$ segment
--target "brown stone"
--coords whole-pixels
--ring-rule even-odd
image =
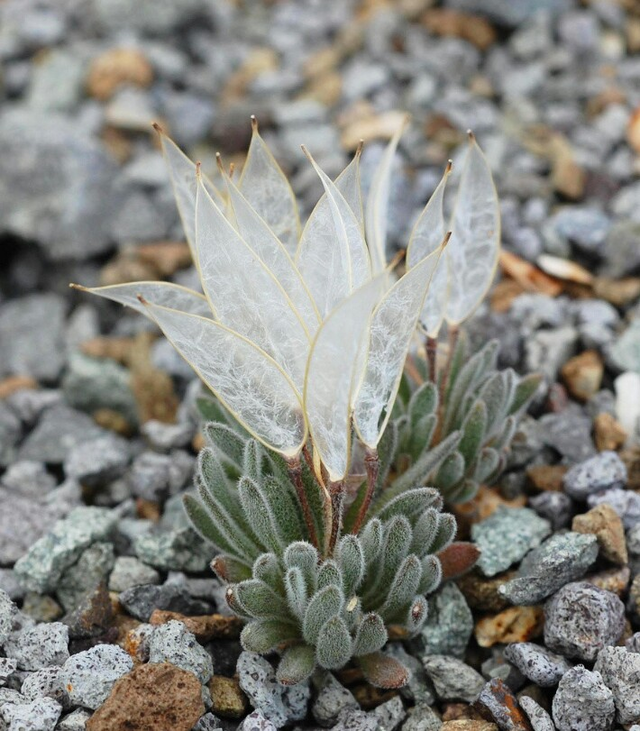
[[[143,88],[149,86],[153,80],[153,70],[151,64],[140,50],[132,48],[113,48],[94,58],[91,62],[86,83],[86,87],[89,95],[103,101],[112,97],[119,87],[126,84]]]
[[[139,518],[149,520],[155,523],[159,522],[162,512],[160,504],[156,502],[139,497],[136,500],[136,513]]]
[[[161,625],[173,620],[181,621],[190,632],[194,634],[197,640],[204,643],[214,639],[223,640],[238,639],[244,625],[240,617],[216,614],[196,616],[188,616],[175,612],[157,609],[152,612],[149,622],[153,625]]]
[[[627,139],[630,146],[638,153],[640,153],[640,107],[638,107],[633,112],[629,120],[627,128]]]
[[[599,354],[594,350],[588,350],[568,360],[561,369],[561,376],[572,396],[582,401],[586,401],[599,391],[602,381],[604,370],[604,364]]]
[[[121,252],[112,260],[103,267],[100,273],[100,285],[107,286],[138,281],[155,281],[159,278],[154,267],[138,260],[134,253],[126,249]]]
[[[491,308],[494,312],[501,313],[507,312],[515,299],[526,291],[522,284],[510,278],[505,278],[496,284],[490,295],[490,304]]]
[[[531,291],[543,293],[553,297],[557,296],[561,293],[563,288],[562,283],[555,278],[548,275],[539,268],[522,258],[511,252],[504,250],[500,253],[499,263],[502,269],[506,275],[520,284],[525,291]]]
[[[150,420],[156,420],[166,423],[175,423],[179,400],[175,392],[172,379],[168,374],[154,367],[151,360],[150,350],[152,338],[148,333],[141,333],[136,338],[128,359],[131,372],[130,385],[137,407],[139,420],[143,424]]]
[[[129,436],[133,433],[134,429],[127,419],[119,412],[109,408],[101,408],[92,413],[92,417],[96,423],[100,426],[123,436]]]
[[[161,278],[165,278],[171,276],[179,270],[189,266],[192,263],[192,259],[189,247],[186,243],[169,241],[164,241],[138,245],[136,251],[139,259],[143,264],[147,264],[153,267]]]
[[[460,38],[472,44],[481,50],[485,50],[495,42],[496,32],[492,25],[484,18],[447,8],[433,8],[426,11],[422,17],[422,24],[432,33],[439,36]]]
[[[605,503],[598,505],[584,514],[575,516],[572,523],[572,531],[584,534],[592,534],[596,536],[600,549],[600,554],[609,561],[618,565],[624,565],[628,563],[628,555],[623,524],[619,514],[609,505]]]
[[[461,720],[472,721],[485,721],[484,717],[479,714],[477,709],[472,705],[460,702],[450,702],[443,705],[442,722],[448,722]]]
[[[10,376],[0,381],[0,400],[5,398],[18,391],[24,389],[35,389],[38,385],[36,380],[29,376],[13,375],[15,376]]]
[[[395,133],[406,117],[404,112],[397,110],[390,110],[380,113],[371,110],[367,115],[356,119],[344,127],[341,134],[341,142],[344,150],[355,150],[362,139],[365,143],[380,139],[387,140]]]
[[[546,273],[551,276],[573,285],[590,285],[593,280],[593,275],[586,269],[580,265],[570,260],[546,254],[538,256],[537,262],[538,266]]]
[[[447,721],[440,727],[440,731],[499,731],[497,724],[482,720],[477,720],[459,719],[457,720]]]
[[[599,451],[615,451],[621,448],[626,442],[628,435],[626,431],[618,421],[609,413],[603,412],[596,416],[593,423],[594,429],[594,439],[596,447]]]
[[[633,448],[623,450],[619,455],[627,469],[627,485],[629,489],[636,491],[640,490],[640,447],[631,447]]]
[[[523,495],[511,500],[505,499],[497,488],[491,488],[481,485],[477,494],[472,500],[460,505],[452,506],[452,510],[458,522],[458,531],[457,538],[462,539],[468,537],[470,526],[487,518],[495,512],[500,506],[511,507],[525,507],[527,498]]]
[[[212,710],[214,714],[227,718],[237,719],[242,717],[246,714],[248,707],[248,699],[240,687],[237,678],[229,678],[218,675],[214,675],[209,684],[212,701]]]
[[[456,581],[459,588],[464,595],[470,607],[477,610],[487,612],[498,612],[508,607],[510,602],[497,590],[501,586],[516,576],[513,571],[489,578],[485,577],[478,571],[473,571]]]
[[[640,278],[636,277],[629,277],[617,280],[606,278],[595,278],[593,285],[593,291],[595,296],[605,300],[617,307],[622,307],[637,299],[640,295]]]
[[[542,607],[538,606],[515,606],[508,608],[497,614],[482,617],[476,623],[474,632],[476,640],[481,647],[487,648],[499,643],[504,644],[515,642],[526,642],[540,635],[543,629],[544,615]]]
[[[132,349],[134,345],[134,339],[126,337],[112,337],[102,336],[85,341],[81,345],[81,351],[88,356],[96,358],[108,358],[123,364],[127,362]]]
[[[398,695],[398,692],[394,690],[386,690],[374,687],[368,683],[360,683],[351,687],[350,690],[360,705],[365,710],[371,710],[377,707],[383,703]]]
[[[87,592],[82,598],[74,610],[60,620],[69,627],[70,638],[86,638],[102,635],[108,629],[113,626],[115,621],[113,608],[106,584],[103,580],[94,589]]]
[[[604,590],[609,591],[621,597],[625,592],[629,583],[631,573],[628,566],[624,566],[619,568],[611,569],[592,574],[584,578],[583,580],[596,586]]]
[[[568,467],[560,465],[537,465],[527,469],[526,474],[533,487],[541,491],[547,491],[560,492],[563,488],[563,480],[564,476],[568,470]]]
[[[87,731],[190,731],[206,710],[202,700],[200,683],[194,674],[168,663],[141,665],[117,681],[105,703],[100,707],[87,723]]]

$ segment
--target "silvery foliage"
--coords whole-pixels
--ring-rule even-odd
[[[499,346],[497,341],[490,341],[479,351],[471,356],[466,337],[462,334],[454,351],[441,409],[440,404],[441,385],[430,379],[427,363],[417,357],[413,361],[421,381],[419,385],[408,374],[404,374],[392,418],[383,438],[386,458],[393,466],[394,480],[384,489],[384,499],[388,500],[417,485],[427,484],[438,488],[448,504],[464,503],[474,497],[480,484],[490,484],[503,472],[508,450],[521,416],[533,397],[540,382],[538,374],[521,378],[511,369],[495,370]]]
[[[363,205],[359,177],[359,151],[336,181],[331,181],[307,153],[325,191],[302,230],[291,187],[261,137],[254,119],[254,130],[243,172],[235,183],[221,165],[214,183],[159,130],[185,234],[201,281],[202,293],[167,282],[139,282],[95,288],[90,292],[133,307],[154,321],[212,391],[254,438],[289,459],[298,459],[304,444],[311,443],[318,477],[336,483],[347,477],[351,466],[353,431],[370,450],[377,449],[395,401],[406,356],[418,325],[432,337],[444,322],[455,327],[477,308],[493,277],[499,251],[499,214],[497,197],[487,162],[471,134],[453,212],[446,226],[442,203],[447,174],[416,224],[408,247],[407,270],[398,280],[387,264],[386,225],[392,163],[401,130],[390,143],[375,176],[367,202]]]
[[[443,573],[437,554],[450,545],[457,529],[453,516],[441,513],[442,499],[436,489],[424,488],[409,490],[383,505],[374,505],[371,518],[358,536],[346,532],[337,543],[331,558],[322,558],[310,541],[285,459],[235,428],[213,401],[203,404],[209,417],[220,419],[204,427],[208,444],[199,455],[196,482],[198,497],[187,496],[184,503],[195,528],[220,551],[211,566],[227,585],[227,604],[247,622],[240,639],[244,648],[258,653],[281,652],[277,675],[282,684],[294,684],[307,678],[317,667],[335,670],[355,659],[370,682],[383,687],[399,687],[407,681],[407,670],[398,662],[380,653],[388,638],[388,628],[406,638],[418,633],[428,616],[425,595],[438,588]],[[303,464],[302,479],[310,501],[317,501],[319,494],[312,470]],[[322,505],[313,504],[318,537],[323,538]]]
[[[406,359],[418,328],[433,339],[444,322],[455,329],[478,306],[493,277],[499,246],[498,202],[489,167],[471,135],[452,216],[445,227],[442,200],[448,173],[417,222],[409,242],[406,272],[398,279],[387,261],[386,228],[391,168],[400,133],[392,139],[377,171],[365,206],[359,183],[359,150],[344,172],[333,182],[306,153],[325,191],[302,229],[291,187],[259,134],[256,122],[244,168],[236,183],[220,164],[213,182],[160,131],[178,207],[203,292],[164,282],[139,282],[92,289],[93,293],[132,307],[154,321],[218,399],[207,402],[209,447],[200,453],[196,496],[186,496],[185,507],[196,529],[220,551],[211,566],[228,585],[228,604],[248,621],[241,640],[246,648],[259,652],[280,651],[279,679],[284,684],[300,682],[318,666],[336,670],[354,658],[372,684],[396,688],[407,680],[407,671],[396,661],[379,653],[391,632],[405,637],[418,631],[427,617],[426,595],[440,584],[442,566],[465,568],[473,553],[449,545],[455,535],[454,517],[441,513],[442,497],[424,479],[465,453],[465,398],[460,411],[440,429],[445,439],[427,433],[434,416],[423,407],[413,429],[402,428],[407,404],[396,401]],[[390,467],[396,469],[407,447],[416,460],[390,487]],[[454,361],[450,382],[453,387],[460,377]]]

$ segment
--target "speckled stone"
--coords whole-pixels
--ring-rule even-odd
[[[473,540],[482,552],[477,565],[486,576],[494,576],[522,559],[528,551],[538,546],[551,532],[550,522],[540,517],[532,510],[527,508],[508,508],[500,506],[489,518],[472,526],[471,536]]]
[[[627,480],[627,471],[624,464],[616,452],[610,451],[604,451],[572,467],[566,474],[564,478],[564,488],[566,493],[577,500],[586,500],[589,495],[611,488],[624,486]]]
[[[327,672],[322,679],[322,683],[317,691],[316,698],[312,706],[312,713],[314,718],[319,725],[325,727],[330,727],[336,724],[339,714],[346,708],[358,709],[359,705],[352,693],[337,680],[331,673]]]
[[[556,731],[555,727],[551,718],[547,712],[535,700],[528,696],[524,695],[519,700],[520,705],[526,714],[530,722],[533,731]]]
[[[182,527],[167,531],[150,531],[137,537],[134,542],[134,550],[139,559],[147,564],[163,570],[177,570],[193,572],[202,572],[207,568],[212,556],[211,546],[207,545],[190,527]]]
[[[544,635],[546,647],[567,657],[592,662],[603,647],[616,644],[623,632],[625,619],[624,605],[616,595],[585,582],[577,582],[566,585],[545,604],[545,624]]]
[[[62,711],[62,707],[54,700],[50,698],[38,698],[32,702],[24,704],[6,704],[0,707],[0,716],[7,725],[7,731],[53,731]]]
[[[46,623],[30,626],[26,626],[11,635],[4,643],[4,651],[7,656],[17,660],[19,669],[35,671],[53,665],[62,665],[69,657],[68,645],[69,639],[69,632],[68,627],[59,622]]]
[[[204,685],[210,680],[213,674],[213,663],[211,655],[198,643],[194,635],[188,631],[182,622],[173,620],[155,628],[149,639],[149,663],[160,663],[167,662],[193,673]]]
[[[122,592],[134,586],[152,584],[158,584],[160,580],[160,575],[155,569],[147,565],[135,557],[129,556],[119,556],[115,561],[114,565],[109,577],[109,591]]]
[[[5,592],[0,589],[0,646],[2,646],[12,630],[14,618],[18,611],[16,606]]]
[[[610,505],[620,517],[623,523],[624,527],[628,530],[633,528],[640,523],[640,493],[621,488],[613,488],[605,491],[590,495],[586,503],[592,508],[604,503]]]
[[[378,724],[377,731],[395,731],[406,717],[406,712],[400,696],[395,697],[381,704],[374,709],[371,714],[377,719]]]
[[[266,718],[258,711],[254,711],[246,717],[240,726],[238,731],[276,731],[277,727],[270,721]]]
[[[237,671],[241,688],[247,695],[253,707],[278,728],[289,723],[301,720],[307,715],[307,708],[311,693],[308,681],[291,687],[282,686],[277,682],[274,669],[268,661],[255,653],[244,652],[240,655],[237,665]]]
[[[424,653],[430,655],[449,655],[462,659],[464,655],[473,630],[473,616],[464,596],[458,587],[452,583],[447,583],[434,595],[429,598],[429,611],[428,618],[421,632],[420,636],[424,644]]]
[[[441,719],[437,712],[427,704],[419,704],[409,710],[409,715],[402,727],[402,731],[439,731],[442,725]]]
[[[549,596],[566,584],[581,579],[598,556],[598,543],[596,537],[590,534],[584,535],[573,531],[562,534],[555,534],[538,547],[530,552],[523,560],[519,568],[517,577],[502,586],[499,590],[512,603],[522,605],[536,604]]]
[[[552,687],[556,685],[564,674],[572,667],[564,657],[551,652],[544,647],[533,643],[524,642],[509,644],[504,651],[505,658],[519,669],[523,675],[540,687]]]
[[[544,492],[529,499],[529,505],[544,519],[549,520],[554,530],[558,530],[567,527],[571,519],[573,508],[573,502],[569,496],[561,492]]]
[[[640,723],[640,653],[629,652],[625,647],[605,647],[599,652],[598,657],[594,666],[594,670],[600,673],[605,684],[613,693],[616,710],[616,718],[619,723],[625,726],[635,723]]]
[[[84,596],[107,578],[113,567],[115,560],[114,549],[111,543],[102,542],[94,544],[84,551],[76,563],[67,569],[62,576],[56,591],[57,597],[67,612],[73,611],[78,605]]]
[[[462,700],[470,703],[476,700],[485,683],[481,675],[472,668],[456,658],[440,655],[428,655],[421,658],[426,672],[433,683],[437,696],[443,700]]]
[[[119,678],[133,670],[133,662],[130,656],[122,649],[115,645],[97,645],[88,650],[75,654],[67,660],[62,669],[62,680],[69,694],[70,699],[73,704],[94,710],[103,704],[111,692],[114,684]]]
[[[58,666],[51,666],[29,674],[24,680],[21,687],[21,693],[30,700],[34,700],[40,697],[47,697],[51,698],[61,705],[64,709],[68,709],[70,704],[68,694],[62,679],[62,669]]]
[[[96,542],[105,540],[115,524],[117,516],[107,509],[82,506],[75,509],[63,520],[58,521],[50,532],[38,540],[31,548],[15,565],[14,570],[19,580],[26,589],[42,593],[47,593],[55,590],[63,572],[75,562],[86,548]]]
[[[606,687],[599,672],[590,672],[580,665],[565,673],[560,682],[552,704],[552,717],[558,731],[608,731],[611,727],[614,719],[615,709],[613,693]]]

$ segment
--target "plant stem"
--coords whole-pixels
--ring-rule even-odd
[[[429,378],[432,384],[437,384],[437,375],[436,371],[437,365],[437,359],[438,339],[428,336],[426,340],[426,353],[429,372]]]
[[[438,418],[435,433],[432,442],[434,446],[439,443],[442,435],[442,431],[444,427],[443,422],[445,414],[445,401],[448,383],[452,366],[453,358],[458,338],[459,332],[457,326],[450,326],[448,336],[448,351],[446,363],[440,380],[438,392]]]
[[[302,508],[304,519],[312,544],[319,549],[318,539],[314,523],[310,506],[307,497],[302,478],[302,466],[299,457],[287,461],[288,465],[290,477],[295,488]]]
[[[332,556],[342,527],[342,518],[345,487],[344,481],[338,482],[329,482],[329,492],[331,499],[331,520],[330,531],[327,531],[328,535],[328,541],[326,549],[326,554],[328,557]]]
[[[351,531],[353,535],[358,533],[363,523],[371,503],[374,493],[378,477],[380,464],[377,450],[371,450],[367,448],[365,458],[365,466],[367,477],[367,485],[365,497],[360,507],[355,521]]]

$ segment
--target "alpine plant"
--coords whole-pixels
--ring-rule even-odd
[[[211,567],[228,585],[228,605],[247,621],[242,637],[243,647],[260,653],[279,652],[278,678],[287,685],[303,681],[318,667],[335,670],[354,660],[372,684],[395,688],[407,681],[407,670],[380,652],[389,637],[409,637],[423,626],[428,611],[425,595],[476,559],[473,547],[453,542],[456,530],[453,516],[442,513],[443,496],[456,502],[470,497],[477,482],[498,473],[518,414],[531,394],[511,373],[492,373],[495,345],[469,359],[457,330],[480,304],[494,277],[500,242],[498,202],[489,167],[471,132],[451,215],[445,219],[444,195],[452,164],[413,228],[401,276],[397,258],[388,263],[386,236],[391,169],[402,130],[388,143],[364,206],[359,177],[360,147],[346,169],[332,181],[304,149],[325,191],[302,228],[293,191],[253,122],[253,134],[242,173],[235,181],[218,156],[218,172],[214,183],[157,126],[187,240],[203,291],[152,280],[86,290],[133,308],[153,320],[216,397],[201,404],[211,422],[205,429],[209,444],[199,456],[195,496],[186,495],[185,508],[196,530],[218,550]],[[448,328],[449,349],[438,353],[438,340],[443,324]]]

